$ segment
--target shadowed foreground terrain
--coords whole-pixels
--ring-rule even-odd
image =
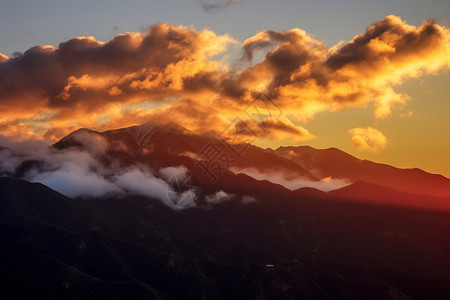
[[[151,298],[224,299],[312,298],[329,299],[446,299],[450,298],[450,213],[345,202],[325,197],[322,193],[308,189],[293,192],[265,191],[256,184],[247,191],[242,187],[226,190],[236,196],[233,200],[220,204],[176,211],[166,207],[158,200],[135,196],[107,197],[92,199],[70,199],[40,184],[5,177],[0,179],[0,299],[147,299]],[[251,191],[258,201],[244,205],[239,197]]]

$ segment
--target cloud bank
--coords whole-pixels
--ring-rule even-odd
[[[374,24],[348,42],[329,47],[303,30],[296,28],[283,32],[268,30],[258,33],[241,43],[242,56],[237,63],[230,64],[227,59],[227,49],[231,46],[235,47],[240,44],[228,35],[219,35],[207,29],[198,31],[190,27],[156,24],[145,33],[122,33],[106,43],[91,37],[79,37],[63,42],[57,46],[36,46],[15,57],[0,56],[0,134],[22,140],[32,138],[53,141],[80,127],[91,128],[99,131],[142,123],[150,119],[163,122],[170,119],[195,132],[221,132],[236,116],[256,126],[252,131],[256,136],[279,140],[289,136],[303,142],[316,137],[304,126],[319,112],[332,112],[373,103],[376,118],[384,118],[407,105],[410,96],[395,91],[405,80],[439,72],[450,67],[450,48],[449,29],[432,21],[425,21],[419,26],[413,26],[396,16],[388,16]],[[260,93],[267,95],[282,114],[275,116],[259,109],[257,115],[245,113]],[[252,60],[258,52],[263,54],[263,59],[257,63]],[[226,1],[225,6],[237,1]],[[357,138],[361,147],[363,138]]]
[[[344,187],[353,183],[347,179],[334,178],[328,177],[323,178],[319,181],[311,181],[311,180],[296,176],[291,174],[275,172],[262,172],[254,168],[247,168],[241,169],[233,167],[229,169],[236,174],[242,173],[252,177],[258,180],[266,180],[271,182],[277,184],[284,186],[284,187],[293,191],[298,189],[307,187],[314,188],[321,190],[326,192]],[[244,198],[242,201],[247,203],[250,201],[244,201]],[[248,198],[245,200],[249,200]]]
[[[170,180],[175,176],[183,177],[187,176],[187,169],[182,166],[163,168],[159,170],[152,170],[146,166],[139,164],[132,165],[125,168],[112,164],[105,167],[98,155],[103,154],[101,146],[105,146],[108,142],[100,137],[81,133],[74,136],[78,142],[83,144],[83,150],[58,150],[50,147],[40,141],[14,142],[0,135],[0,141],[9,147],[0,148],[0,176],[12,176],[22,178],[32,182],[39,182],[64,195],[71,198],[84,197],[100,197],[114,195],[134,194],[157,199],[169,207],[179,209],[197,206],[194,201],[188,201],[188,193],[195,193],[195,191],[188,190],[181,192],[173,190]]]

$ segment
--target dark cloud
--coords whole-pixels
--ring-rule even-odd
[[[199,86],[206,76],[199,76],[199,83],[195,83],[195,77],[198,73],[208,70],[208,57],[224,50],[224,46],[232,40],[225,36],[217,36],[209,31],[196,31],[182,27],[177,27],[166,24],[158,24],[151,27],[146,34],[124,34],[116,37],[107,43],[100,42],[91,37],[80,37],[62,43],[57,47],[45,46],[33,47],[20,56],[4,61],[0,66],[0,106],[6,106],[11,99],[21,102],[25,97],[28,104],[31,99],[23,94],[29,92],[36,95],[34,101],[46,100],[49,107],[77,107],[86,105],[90,109],[94,109],[112,101],[121,101],[117,96],[122,91],[130,95],[153,91],[157,92],[179,90],[183,87],[183,80],[188,77],[192,86]],[[95,97],[96,102],[89,101]]]
[[[213,10],[224,8],[225,8],[235,3],[238,3],[242,1],[240,0],[228,0],[224,2],[209,3],[209,1],[205,0],[199,0],[201,7],[204,11],[209,12]]]
[[[250,61],[256,52],[269,48],[263,60],[259,63],[246,69],[240,73],[239,82],[249,87],[257,86],[263,82],[267,93],[285,107],[294,107],[297,103],[297,111],[303,111],[307,117],[314,115],[317,111],[342,109],[349,106],[359,106],[375,99],[375,113],[377,117],[384,117],[390,114],[393,107],[405,105],[409,97],[394,92],[393,87],[402,83],[405,79],[415,77],[449,67],[449,30],[431,21],[426,21],[419,27],[412,26],[395,16],[388,16],[383,20],[375,23],[367,29],[365,33],[357,36],[351,41],[342,45],[329,48],[300,29],[295,29],[285,32],[264,31],[245,41],[243,46],[244,58]]]
[[[407,59],[410,55],[414,57],[419,55],[432,53],[435,48],[439,48],[448,41],[448,33],[442,27],[438,25],[433,21],[426,21],[418,28],[406,25],[398,17],[388,16],[387,18],[370,26],[365,33],[357,36],[350,42],[341,48],[327,59],[325,65],[333,70],[337,70],[350,65],[359,65],[363,64],[367,67],[376,67],[379,62],[387,59],[392,60],[396,60]]]

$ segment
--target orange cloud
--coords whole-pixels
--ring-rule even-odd
[[[218,35],[207,29],[197,31],[192,28],[167,24],[155,24],[145,33],[128,33],[119,35],[105,43],[90,37],[78,37],[55,46],[37,46],[16,57],[10,58],[0,54],[0,134],[24,138],[31,135],[54,140],[79,127],[87,127],[100,130],[143,123],[150,119],[161,122],[176,121],[194,131],[216,133],[222,132],[237,117],[249,124],[258,137],[282,140],[289,136],[300,142],[314,138],[304,124],[319,112],[341,110],[348,107],[365,106],[372,101],[376,118],[388,117],[396,108],[401,108],[407,104],[409,96],[396,92],[394,88],[408,79],[437,72],[450,66],[450,30],[431,21],[425,21],[420,27],[412,26],[395,16],[389,16],[370,26],[365,33],[356,36],[349,42],[339,44],[330,48],[301,29],[293,29],[285,32],[263,31],[242,42],[243,57],[231,68],[226,61],[227,47],[239,44],[228,35]],[[279,113],[275,116],[248,112],[257,97],[261,92],[265,93]],[[258,51],[265,54],[261,62],[253,64],[252,59]]]
[[[0,55],[0,63],[7,61],[9,59],[5,54],[4,56],[1,52]]]
[[[349,132],[352,137],[352,146],[357,149],[360,150],[372,152],[378,152],[382,150],[386,146],[387,140],[383,133],[371,127],[364,128],[360,127],[349,130]]]
[[[374,100],[374,112],[377,118],[384,118],[391,114],[393,108],[404,106],[408,100],[408,96],[394,91],[394,87],[403,83],[406,79],[434,73],[450,66],[450,49],[449,30],[430,21],[426,21],[419,27],[409,25],[396,16],[388,16],[383,20],[370,26],[365,33],[354,37],[350,42],[330,48],[315,40],[303,30],[295,29],[281,33],[270,31],[260,33],[244,42],[244,57],[251,61],[254,53],[268,47],[278,46],[268,51],[262,62],[246,69],[240,75],[239,81],[250,87],[266,87],[266,91],[273,99],[277,99],[280,106],[292,109],[306,119],[313,117],[319,111],[335,111],[351,106],[362,106]]]
[[[165,97],[185,95],[201,90],[214,88],[209,83],[219,81],[227,67],[222,62],[213,60],[213,57],[224,52],[228,44],[236,42],[227,35],[219,36],[208,30],[196,31],[191,28],[166,24],[156,24],[150,28],[146,34],[130,33],[119,35],[107,43],[100,42],[91,37],[79,37],[60,44],[58,47],[46,46],[33,47],[20,56],[8,59],[5,55],[0,57],[0,111],[5,112],[0,118],[0,128],[6,128],[5,124],[26,118],[30,111],[36,116],[44,114],[50,110],[54,113],[51,123],[66,129],[73,123],[82,126],[98,127],[97,120],[105,117],[112,112],[120,114],[129,105],[152,99],[162,102]],[[37,130],[36,124],[30,121],[27,130]],[[2,133],[15,136],[14,130],[3,130]],[[51,132],[57,132],[56,128],[51,128]]]
[[[273,140],[280,141],[285,140],[291,138],[293,142],[307,141],[315,138],[316,137],[306,129],[300,126],[294,124],[288,119],[284,117],[280,117],[278,118],[265,120],[257,123],[249,121],[245,122],[250,131],[249,135],[253,134],[255,137],[268,138]]]

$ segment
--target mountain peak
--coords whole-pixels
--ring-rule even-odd
[[[117,129],[108,130],[101,133],[107,135],[112,133],[126,130],[132,134],[137,137],[145,136],[155,131],[168,133],[166,132],[188,133],[190,133],[190,131],[184,127],[173,121],[164,124],[157,122],[152,121],[148,121],[148,122],[138,125]]]
[[[178,123],[173,121],[164,124],[151,121],[149,121],[145,123],[140,125],[129,127],[130,128],[136,129],[142,131],[147,132],[151,130],[156,129],[167,131],[175,131],[185,133],[191,132],[189,130],[182,126]]]

